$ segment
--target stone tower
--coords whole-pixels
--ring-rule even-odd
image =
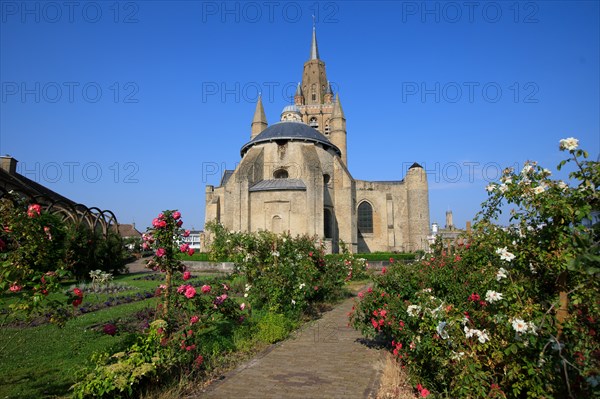
[[[448,229],[452,229],[454,228],[453,221],[453,215],[451,210],[447,210],[449,211],[446,211],[446,223],[445,228]]]
[[[340,149],[341,153],[341,157],[343,164],[347,166],[347,157],[346,134],[346,121],[345,117],[338,94],[336,98],[330,120],[330,132],[329,137],[330,141]]]
[[[409,229],[409,237],[408,250],[411,251],[424,248],[429,232],[429,214],[428,185],[426,172],[419,163],[414,163],[407,172],[405,179],[407,194],[408,225]]]
[[[312,38],[309,59],[305,62],[302,77],[302,82],[298,84],[294,98],[294,102],[301,112],[303,122],[316,129],[332,141],[342,152],[342,160],[347,167],[346,144],[346,126],[345,117],[339,103],[339,98],[334,102],[334,94],[330,83],[327,79],[325,64],[319,57],[318,45],[315,26],[313,26]],[[338,113],[335,117],[337,118],[334,135],[334,112],[336,108],[336,102],[339,108]]]

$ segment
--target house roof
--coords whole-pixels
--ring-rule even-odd
[[[122,238],[123,237],[141,237],[142,233],[137,230],[133,224],[118,224],[118,231]],[[112,227],[114,231],[114,225],[110,226]]]
[[[10,173],[5,170],[0,168],[0,192],[7,193],[12,190],[16,191],[31,197],[42,196],[52,201],[59,201],[73,206],[77,205],[77,203],[34,181],[18,173]]]

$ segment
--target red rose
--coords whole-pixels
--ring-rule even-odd
[[[173,212],[172,217],[176,220],[180,219],[181,215],[182,214],[178,211],[174,211],[176,212]]]
[[[27,214],[28,214],[29,217],[32,218],[39,216],[41,213],[41,206],[38,204],[31,204],[33,205],[29,205]]]
[[[191,277],[191,273],[188,271],[187,271],[183,273],[183,280],[189,280]]]

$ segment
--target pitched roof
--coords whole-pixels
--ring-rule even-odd
[[[52,201],[59,201],[73,206],[77,205],[77,203],[30,179],[18,173],[10,173],[5,170],[0,168],[0,192],[8,192],[12,190],[16,191],[31,197],[42,196]]]
[[[250,192],[267,191],[281,191],[296,190],[305,191],[306,187],[305,183],[300,179],[282,178],[284,179],[278,179],[262,180],[258,182],[248,189]]]
[[[118,231],[122,238],[123,237],[141,237],[142,233],[137,230],[133,224],[118,224]],[[111,229],[115,230],[116,225],[111,225]]]

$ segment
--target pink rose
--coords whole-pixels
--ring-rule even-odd
[[[193,248],[189,248],[187,252],[188,255],[191,256],[195,253],[195,250]]]
[[[14,283],[10,286],[9,290],[12,292],[18,292],[23,288],[20,286],[15,283]]]
[[[177,293],[181,294],[182,293],[187,289],[188,285],[182,285],[178,287],[177,292]]]
[[[164,218],[164,214],[162,212],[158,215],[158,219],[163,220]]]
[[[240,304],[240,309],[243,311],[244,310],[246,306],[245,303],[241,303],[243,304]]]
[[[184,295],[189,299],[193,298],[196,295],[196,291],[194,287],[192,286],[188,286],[185,291]]]
[[[158,248],[156,252],[156,256],[159,257],[163,257],[166,253],[165,249],[163,248]]]
[[[28,213],[28,217],[33,218],[40,215],[41,213],[41,206],[38,204],[31,204],[33,205],[29,205],[27,215]]]
[[[228,296],[225,294],[222,295],[215,298],[214,303],[215,305],[219,305],[223,303],[227,298]]]
[[[143,242],[142,247],[143,250],[148,250],[150,247],[148,243],[147,242]]]
[[[185,348],[187,352],[188,351],[191,351],[195,349],[197,347],[195,346],[197,345],[194,344],[190,345]]]
[[[199,321],[199,317],[195,315],[190,318],[190,324],[192,325],[198,322]]]
[[[178,211],[174,211],[176,212],[173,212],[172,217],[176,220],[180,219],[181,215],[182,214]]]
[[[180,250],[182,253],[186,253],[189,249],[189,244],[185,243],[180,246]]]
[[[185,230],[183,234],[183,237],[189,237],[190,233],[190,230]]]
[[[209,285],[203,285],[201,288],[201,292],[204,294],[206,294],[210,292],[211,290],[211,286]]]
[[[191,273],[188,271],[187,271],[183,273],[183,280],[187,280],[186,281],[190,279],[191,277]]]

